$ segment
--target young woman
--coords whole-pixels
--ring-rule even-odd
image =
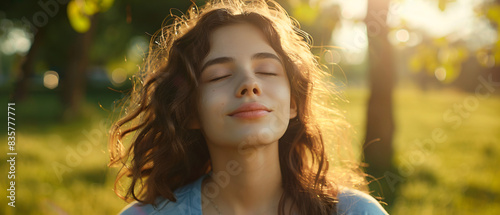
[[[332,103],[333,88],[328,83],[330,77],[321,68],[311,51],[310,39],[276,2],[270,1],[211,1],[199,10],[195,7],[182,17],[177,17],[173,24],[164,27],[153,37],[145,66],[126,106],[126,115],[111,128],[110,139],[111,164],[123,167],[115,183],[115,189],[125,174],[131,178],[123,199],[134,200],[120,214],[301,214],[386,214],[377,201],[360,190],[367,189],[362,173],[349,152],[350,142],[347,136],[350,126]],[[134,133],[129,149],[124,151],[123,138]]]

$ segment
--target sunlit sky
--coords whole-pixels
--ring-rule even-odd
[[[455,2],[448,3],[446,11],[441,12],[437,6],[437,0],[403,0],[398,3],[392,3],[388,17],[390,25],[395,27],[400,24],[401,18],[407,21],[410,28],[421,28],[435,36],[442,36],[456,31],[460,31],[465,25],[469,24],[474,17],[473,7],[480,1],[468,0],[458,0]],[[362,19],[365,17],[367,6],[367,0],[331,0],[331,2],[341,5],[342,9],[342,16],[347,19],[351,18]]]
[[[406,21],[406,28],[401,33],[408,34],[407,30],[418,29],[423,33],[433,37],[440,37],[449,35],[453,35],[453,39],[462,39],[467,41],[469,48],[476,49],[487,44],[495,43],[496,39],[496,33],[483,18],[476,17],[474,10],[478,3],[483,2],[476,0],[458,0],[448,3],[445,11],[440,11],[437,5],[437,0],[403,0],[391,3],[387,22],[390,27],[397,29],[403,27],[402,19]],[[366,28],[365,24],[361,22],[355,22],[355,20],[363,20],[366,14],[367,6],[367,0],[330,0],[328,4],[340,4],[342,12],[342,21],[340,26],[333,35],[334,45],[344,48],[344,54],[348,63],[356,64],[360,63],[364,60],[367,47]],[[409,31],[408,40],[408,45],[416,45],[422,38],[421,34]],[[391,36],[395,37],[396,32],[392,32],[389,39],[395,40]],[[468,40],[468,38],[474,38],[474,40]]]

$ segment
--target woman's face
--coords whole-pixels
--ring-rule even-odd
[[[210,51],[202,63],[203,67],[200,78],[200,93],[198,109],[201,129],[204,134],[208,144],[214,144],[219,146],[244,147],[244,145],[269,144],[278,141],[286,131],[290,119],[296,116],[296,105],[291,100],[289,82],[282,61],[270,45],[266,42],[262,33],[256,28],[248,24],[237,24],[222,27],[216,30],[210,35]]]

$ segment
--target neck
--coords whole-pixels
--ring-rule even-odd
[[[270,144],[257,146],[245,149],[238,149],[223,147],[213,146],[209,149],[212,160],[212,177],[207,177],[202,186],[202,193],[214,202],[220,210],[222,214],[276,214],[280,199],[283,192],[278,147],[278,141]]]

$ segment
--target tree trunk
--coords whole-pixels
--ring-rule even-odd
[[[97,14],[90,17],[91,21],[91,28],[86,32],[78,35],[73,46],[70,49],[68,62],[69,61],[66,75],[62,81],[62,101],[64,109],[63,110],[63,120],[70,120],[80,115],[82,111],[82,105],[86,95],[87,73],[89,61],[89,54],[96,28],[97,22]]]
[[[387,181],[381,178],[388,172],[393,171],[392,159],[393,155],[393,149],[392,145],[394,128],[392,92],[395,81],[395,68],[393,60],[393,53],[392,48],[387,38],[389,29],[386,23],[386,19],[390,0],[368,0],[368,5],[367,14],[365,20],[367,27],[369,47],[369,69],[370,97],[368,103],[366,127],[366,134],[364,146],[364,151],[365,161],[368,165],[367,169],[367,173],[376,178],[381,179],[376,182],[372,183],[373,188],[378,195],[383,196],[386,203],[391,203],[394,195],[394,190],[387,187]]]
[[[27,96],[27,92],[32,78],[34,74],[34,65],[36,58],[36,54],[38,50],[43,42],[43,39],[45,35],[45,28],[40,28],[36,33],[32,44],[28,52],[24,58],[20,68],[14,88],[14,90],[10,98],[10,102],[18,102],[23,100]]]

